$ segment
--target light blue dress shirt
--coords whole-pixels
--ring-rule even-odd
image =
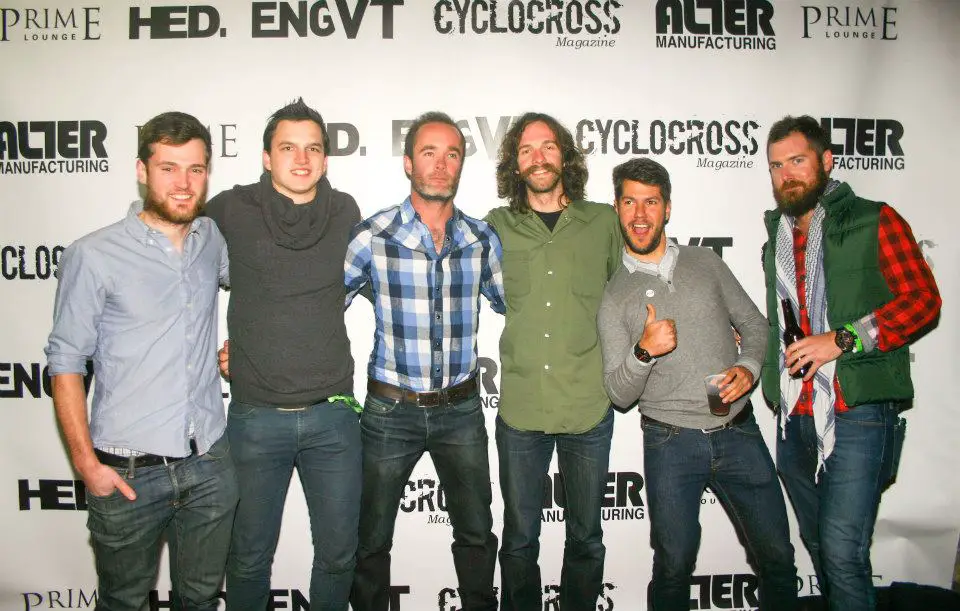
[[[226,425],[217,365],[217,297],[219,285],[229,285],[226,243],[212,220],[203,216],[193,221],[180,253],[162,233],[150,228],[138,217],[143,202],[133,202],[125,219],[84,236],[67,248],[62,255],[54,311],[54,325],[45,350],[50,374],[84,373],[87,359],[94,360],[94,390],[90,420],[90,434],[95,448],[118,448],[168,456],[188,456],[191,432],[201,455],[223,434]]]

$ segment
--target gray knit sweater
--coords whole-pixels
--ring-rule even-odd
[[[641,270],[631,272],[622,264],[606,286],[598,318],[604,365],[604,384],[610,398],[617,406],[628,407],[636,403],[642,413],[655,420],[686,428],[708,428],[720,425],[736,416],[745,404],[750,393],[733,403],[728,416],[720,418],[709,413],[703,379],[738,364],[751,371],[757,381],[767,335],[767,322],[724,262],[709,248],[680,246],[675,267],[663,276]],[[633,347],[641,336],[647,315],[646,303],[655,305],[658,320],[668,318],[676,320],[677,348],[649,364],[642,363],[633,355]],[[736,328],[742,337],[740,355],[730,325]]]

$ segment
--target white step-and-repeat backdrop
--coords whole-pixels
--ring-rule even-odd
[[[134,168],[137,126],[159,112],[175,109],[193,113],[209,125],[215,141],[210,193],[256,180],[261,170],[261,135],[269,114],[301,95],[327,119],[334,150],[328,169],[333,185],[356,196],[364,215],[400,201],[410,190],[401,165],[403,135],[412,118],[425,110],[442,109],[460,121],[468,137],[468,156],[456,204],[475,217],[497,205],[494,170],[497,146],[512,119],[528,109],[549,112],[565,123],[588,154],[590,199],[612,201],[611,168],[632,156],[651,155],[670,169],[674,184],[672,238],[716,249],[759,304],[761,300],[762,211],[772,206],[764,144],[769,125],[785,114],[812,114],[830,127],[837,163],[834,173],[864,196],[891,202],[909,220],[940,285],[945,304],[941,324],[912,348],[916,397],[898,483],[883,496],[873,547],[875,582],[902,580],[949,586],[960,529],[960,482],[955,468],[960,410],[948,384],[957,381],[958,220],[955,189],[960,92],[960,1],[943,0],[376,0],[149,2],[112,0],[0,0],[0,419],[0,610],[91,608],[97,587],[85,521],[85,500],[57,433],[42,349],[49,330],[59,254],[77,237],[120,218],[137,193]],[[618,415],[603,511],[608,554],[600,611],[644,609],[651,566],[638,414]],[[401,507],[394,556],[394,609],[454,611],[460,608],[449,549],[451,534],[433,465],[425,458],[414,472]],[[691,609],[755,609],[756,584],[729,520],[711,492],[702,496],[703,541],[690,593]],[[293,482],[275,567],[273,609],[306,609],[311,548],[307,516],[299,483]],[[556,610],[565,516],[555,497],[543,501],[544,610]],[[491,432],[499,396],[497,343],[503,319],[485,309],[480,340],[484,400]],[[372,308],[362,299],[347,313],[361,397],[372,336]],[[816,593],[811,566],[793,525],[802,594]],[[169,581],[162,569],[150,609],[169,609]],[[762,408],[757,415],[770,443],[774,435],[773,417]],[[503,504],[494,496],[497,530]]]

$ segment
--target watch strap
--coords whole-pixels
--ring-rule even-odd
[[[855,353],[863,352],[863,345],[858,333],[857,332],[855,327],[852,323],[848,323],[843,326],[843,328],[850,332],[854,339],[854,347],[852,352]]]

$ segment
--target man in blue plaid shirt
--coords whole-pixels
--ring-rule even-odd
[[[495,610],[498,604],[492,587],[498,541],[492,531],[491,494],[487,433],[478,390],[476,341],[481,294],[496,312],[505,313],[501,268],[502,246],[494,230],[484,222],[467,216],[453,206],[461,172],[465,146],[464,135],[448,115],[431,111],[415,119],[405,138],[404,169],[411,182],[411,195],[401,204],[381,211],[354,227],[345,261],[347,304],[364,287],[369,285],[376,316],[375,344],[368,366],[368,390],[361,422],[363,445],[363,480],[358,557],[351,600],[354,611],[388,611],[390,576],[390,553],[399,504],[412,471],[424,452],[430,453],[445,494],[454,538],[452,549],[462,607],[466,611]]]

